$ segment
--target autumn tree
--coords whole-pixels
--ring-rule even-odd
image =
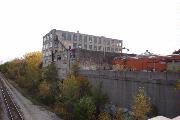
[[[52,63],[46,67],[42,69],[42,80],[48,82],[50,86],[50,93],[53,94],[55,100],[56,98],[57,100],[57,97],[60,91],[59,90],[58,83],[59,81],[58,76],[58,72],[56,66],[55,67],[54,63]]]
[[[25,68],[25,71],[23,83],[24,83],[24,87],[28,89],[28,91],[34,93],[35,88],[39,87],[38,86],[38,83],[41,78],[41,70],[40,65],[42,62],[42,53],[40,52],[30,52],[32,53],[28,53],[23,56],[24,57],[23,61],[25,65],[24,64]]]
[[[91,120],[95,117],[94,116],[96,109],[94,104],[91,98],[89,97],[83,97],[83,99],[82,97],[76,105],[75,108],[75,115],[76,119],[81,120]]]
[[[58,74],[56,66],[55,67],[54,63],[52,63],[45,68],[43,68],[42,77],[42,79],[52,83],[52,82],[56,82],[60,79],[58,79]]]
[[[95,104],[96,108],[96,116],[98,116],[100,112],[100,111],[104,109],[106,103],[108,103],[108,99],[107,95],[102,92],[102,82],[101,82],[96,86],[98,87],[95,87],[92,91],[92,98]]]
[[[1,71],[5,73],[6,77],[12,80],[15,80],[19,85],[19,86],[32,92],[33,94],[36,87],[37,88],[38,85],[37,84],[41,77],[41,68],[39,66],[42,62],[42,56],[41,52],[32,52],[24,55],[23,58],[17,58],[11,61],[7,62],[2,65],[1,66]]]
[[[50,91],[50,84],[45,81],[41,82],[38,89],[39,89],[39,97],[42,103],[47,104],[45,105],[53,106],[55,101],[54,96]]]
[[[151,110],[151,106],[150,99],[147,97],[146,96],[143,88],[139,88],[138,93],[134,98],[132,107],[132,111],[137,120],[145,120],[147,113],[149,113]]]
[[[74,108],[74,104],[78,101],[79,97],[79,86],[76,80],[75,81],[75,77],[72,76],[70,77],[66,80],[62,81],[64,82],[59,82],[59,87],[60,91],[59,96],[59,102],[62,102],[63,103],[65,108],[68,111],[66,112],[70,112],[72,113]]]
[[[99,115],[98,120],[111,120],[111,116],[106,112],[101,112]]]
[[[115,120],[125,120],[124,113],[123,115],[123,110],[120,108],[119,107],[115,116]]]
[[[71,67],[72,71],[71,69],[72,73],[70,73],[76,77],[79,75],[79,71],[80,67],[78,62],[74,62],[76,63],[72,64],[72,69]]]
[[[43,82],[39,85],[39,95],[45,97],[49,95],[50,93],[50,88],[49,84],[45,81]]]

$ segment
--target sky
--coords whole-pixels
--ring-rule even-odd
[[[36,51],[41,51],[42,47],[43,36],[47,33],[52,29],[63,30],[67,31],[76,32],[78,29],[80,33],[101,36],[123,40],[123,46],[129,49],[130,51],[123,50],[123,52],[140,54],[145,52],[146,49],[153,53],[157,54],[166,55],[171,54],[175,50],[180,49],[180,0],[0,0],[0,63],[20,57],[26,53]]]

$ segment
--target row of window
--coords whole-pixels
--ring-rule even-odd
[[[43,38],[43,42],[47,41],[53,38],[52,32],[51,34],[46,36]]]
[[[51,51],[45,51],[42,53],[44,58],[45,57],[52,55],[50,54],[52,54]]]
[[[112,44],[117,44],[117,46],[121,46],[121,41],[112,39],[103,39],[100,37],[95,37],[84,35],[86,36],[84,36],[80,34],[81,35],[76,34],[64,33],[62,33],[62,38],[63,40],[67,40],[71,41],[71,40],[75,41],[79,40],[77,41],[82,42],[83,39],[84,43],[87,43],[88,40],[90,44],[91,43],[92,43],[94,39],[94,43],[97,44],[103,44],[101,43],[109,45]]]
[[[48,49],[52,47],[52,42],[50,42],[48,43],[43,45],[43,50]]]
[[[104,51],[112,52],[116,52],[121,51],[121,48],[116,48],[104,47],[104,48],[101,46],[96,46],[84,44],[83,50],[84,49],[88,49],[98,51],[96,50],[101,51],[103,50]],[[78,44],[77,46],[77,43],[73,43],[73,48],[82,48],[82,44]]]

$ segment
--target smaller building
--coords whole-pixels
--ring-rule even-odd
[[[163,72],[167,71],[174,72],[180,72],[180,55],[175,55],[161,56],[150,54],[151,55],[147,54],[143,55],[141,53],[141,55],[134,57],[130,57],[114,59],[112,62],[113,65],[115,70],[123,70],[140,71],[146,71]]]
[[[98,51],[93,51],[77,48],[76,49],[72,49],[62,52],[57,53],[56,56],[58,58],[56,62],[55,63],[58,69],[58,72],[59,78],[64,79],[67,77],[67,76],[71,71],[73,64],[78,63],[79,66],[81,70],[112,70],[112,60],[116,57],[121,57],[125,54],[119,53],[114,53]]]

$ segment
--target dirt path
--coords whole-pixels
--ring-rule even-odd
[[[53,113],[40,106],[36,105],[34,105],[31,101],[26,98],[20,93],[10,84],[9,83],[7,80],[5,80],[0,76],[4,81],[6,85],[12,94],[13,97],[15,101],[18,105],[18,106],[21,110],[23,113],[25,120],[63,120],[59,118],[57,117],[59,116],[57,116]]]

